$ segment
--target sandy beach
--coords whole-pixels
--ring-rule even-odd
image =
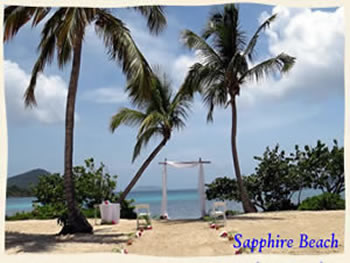
[[[153,229],[145,231],[141,238],[134,238],[131,245],[126,244],[130,237],[136,230],[136,224],[134,220],[123,220],[117,225],[99,225],[99,220],[94,227],[94,235],[83,234],[60,237],[54,236],[60,229],[55,220],[6,221],[6,253],[12,254],[28,252],[47,253],[113,252],[118,248],[126,248],[129,254],[164,256],[207,256],[232,255],[237,251],[233,247],[233,241],[218,236],[224,230],[242,234],[243,238],[266,238],[269,232],[274,236],[279,235],[283,238],[294,239],[296,244],[291,248],[264,248],[262,253],[318,254],[329,253],[342,253],[344,248],[344,227],[345,211],[298,212],[294,211],[282,212],[261,213],[235,216],[229,219],[226,226],[218,230],[209,228],[208,222],[197,220],[186,220],[152,221]],[[300,233],[306,233],[310,239],[324,239],[331,238],[332,232],[339,241],[339,248],[299,248]],[[94,220],[89,221],[94,225]]]

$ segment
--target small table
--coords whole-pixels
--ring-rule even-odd
[[[101,222],[104,223],[110,223],[115,222],[115,224],[118,224],[120,221],[120,204],[118,203],[110,203],[108,204],[102,204],[98,205],[98,206],[100,210],[101,218]]]

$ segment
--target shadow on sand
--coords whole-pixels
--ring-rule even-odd
[[[277,220],[275,221],[285,220],[284,218],[280,217],[263,216],[253,216],[245,215],[241,215],[239,216],[231,216],[227,218],[230,220],[250,220],[254,221],[263,220]]]
[[[77,234],[70,236],[57,236],[49,234],[31,234],[16,232],[12,232],[8,231],[5,235],[5,249],[7,250],[16,247],[18,248],[17,253],[24,252],[49,252],[55,248],[57,248],[57,244],[62,243],[80,243],[111,244],[119,244],[127,242],[127,235],[122,233],[117,233],[103,234],[99,232],[106,232],[104,231],[98,230],[93,234]]]
[[[255,221],[264,220],[274,220],[278,221],[285,220],[285,219],[281,217],[263,216],[254,216],[244,215],[241,215],[237,216],[229,216],[228,215],[227,220],[231,221],[238,220],[250,221],[249,220]],[[160,220],[159,222],[166,224],[172,225],[179,224],[193,223],[200,222],[206,223],[208,221],[205,221],[199,218],[194,218],[196,219],[180,219]]]

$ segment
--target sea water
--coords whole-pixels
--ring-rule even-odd
[[[194,189],[192,190],[168,190],[167,196],[168,198],[168,211],[169,217],[173,219],[184,218],[198,218],[201,216],[200,211],[200,203],[199,198],[198,191]],[[151,215],[160,215],[161,211],[161,206],[162,194],[160,190],[156,190],[154,191],[132,191],[127,197],[127,199],[134,199],[134,204],[141,203],[147,203],[150,205]],[[32,201],[35,200],[35,197],[28,197],[24,198],[7,198],[6,203],[6,215],[10,216],[15,214],[17,212],[28,211],[32,211]],[[228,209],[236,210],[241,211],[241,207],[239,203],[235,202],[228,202]],[[207,201],[207,209],[211,208],[211,201]]]
[[[167,194],[168,202],[167,201],[168,214],[171,219],[177,219],[181,218],[185,219],[190,218],[198,218],[201,216],[200,211],[200,202],[198,192],[196,189],[190,189],[188,190],[168,190]],[[127,199],[134,199],[135,203],[147,203],[150,205],[151,215],[160,215],[162,195],[161,190],[153,190],[151,191],[132,191],[127,197]],[[25,198],[7,198],[6,203],[6,215],[11,216],[17,212],[28,211],[32,211],[32,202],[36,197],[27,197]],[[227,209],[241,212],[242,208],[240,203],[232,201],[227,202]],[[310,196],[320,194],[320,191],[317,191],[310,189],[302,191],[302,200]],[[207,212],[212,206],[212,201],[206,201],[206,206]],[[293,201],[296,202],[297,198],[297,193],[293,197]]]
[[[24,212],[22,211],[28,212],[32,210],[32,201],[33,201],[37,198],[33,197],[8,197],[6,200],[6,215],[10,216],[15,214],[17,212]]]

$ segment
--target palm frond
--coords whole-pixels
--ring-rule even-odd
[[[242,31],[240,27],[239,16],[239,11],[238,6],[232,4],[228,4],[224,6],[223,16],[222,20],[218,26],[217,24],[217,31],[215,34],[214,42],[213,42],[216,49],[219,50],[220,56],[224,62],[225,65],[227,66],[229,62],[236,53],[243,51],[246,44],[245,32]]]
[[[226,4],[224,8],[212,14],[209,19],[207,25],[202,33],[202,37],[206,40],[210,41],[213,48],[219,56],[223,64],[227,67],[232,58],[236,53],[244,50],[246,42],[245,37],[245,33],[240,29],[239,16],[239,11],[238,7],[234,4]]]
[[[247,45],[247,46],[243,54],[243,56],[248,56],[249,60],[252,60],[254,52],[254,47],[255,49],[256,44],[261,32],[270,26],[271,23],[276,19],[277,15],[278,14],[274,14],[271,16],[262,23],[257,30]]]
[[[286,73],[292,68],[295,63],[295,57],[290,56],[284,53],[282,53],[271,59],[268,59],[258,64],[250,69],[240,77],[239,82],[242,83],[246,78],[251,79],[255,79],[255,81],[258,81],[266,77],[271,74],[279,72],[282,73]]]
[[[133,155],[132,158],[132,162],[134,162],[137,157],[138,157],[140,153],[142,148],[146,146],[152,137],[153,138],[157,135],[161,136],[162,134],[161,129],[158,127],[152,127],[137,136],[137,141],[134,147]]]
[[[5,42],[13,38],[22,27],[34,17],[32,25],[35,26],[42,21],[42,19],[50,12],[50,8],[23,7],[21,6],[10,6],[5,8],[4,15],[4,40]]]
[[[202,58],[205,64],[209,64],[208,65],[220,67],[222,64],[222,62],[219,56],[211,46],[202,38],[193,32],[189,30],[184,30],[181,35],[181,37],[184,43],[188,48],[193,49],[199,51],[199,54]]]
[[[49,13],[51,9],[52,8],[36,8],[36,12],[34,14],[33,19],[32,26],[37,26]]]
[[[51,34],[51,35],[42,40],[39,46],[40,46],[40,53],[38,58],[33,68],[29,85],[25,92],[24,96],[25,104],[26,107],[34,105],[36,105],[35,92],[36,83],[37,79],[39,73],[43,72],[44,68],[46,64],[51,64],[53,60],[54,53],[56,44],[56,39],[55,35]]]
[[[142,123],[146,116],[144,113],[139,111],[127,108],[123,108],[118,111],[118,113],[113,116],[110,123],[110,128],[111,132],[113,132],[122,124],[129,126],[134,126]]]
[[[140,125],[139,129],[138,134],[141,134],[151,127],[159,127],[163,124],[167,122],[166,115],[162,114],[162,112],[153,111],[153,112],[147,114]]]
[[[102,37],[107,50],[111,59],[115,59],[121,64],[123,72],[126,74],[127,80],[127,85],[126,89],[132,99],[133,103],[137,104],[142,103],[145,99],[150,97],[152,82],[152,72],[151,68],[133,40],[128,29],[126,27],[122,21],[110,14],[104,10],[100,10],[97,14],[97,19],[95,24],[95,28],[98,35]]]
[[[202,93],[204,88],[208,87],[214,83],[224,81],[224,71],[220,68],[208,66],[203,65],[199,63],[195,63],[190,69],[186,77],[183,85],[183,89],[185,89],[188,94],[198,92]]]
[[[139,11],[142,15],[146,17],[147,21],[147,25],[151,32],[152,33],[157,34],[159,33],[166,27],[167,23],[164,13],[163,7],[159,6],[138,6],[136,7],[132,7],[137,11]]]
[[[235,76],[244,74],[248,69],[248,64],[245,58],[241,53],[237,52],[232,58],[230,62],[227,67],[227,71],[225,72],[230,72]]]
[[[212,12],[208,20],[207,24],[204,29],[201,35],[203,39],[204,38],[206,40],[212,36],[217,30],[217,26],[222,20],[223,15],[222,12],[220,12],[214,11],[216,12]]]
[[[191,112],[191,108],[192,97],[189,95],[185,93],[180,89],[174,97],[170,105],[169,110],[169,111],[171,126],[179,130],[185,127],[185,121],[187,120],[189,112]]]
[[[203,95],[203,101],[208,108],[207,121],[208,122],[212,122],[213,120],[213,114],[215,106],[223,107],[226,105],[228,98],[228,94],[227,89],[223,82],[219,82],[219,83],[212,84],[211,86],[204,90]]]

